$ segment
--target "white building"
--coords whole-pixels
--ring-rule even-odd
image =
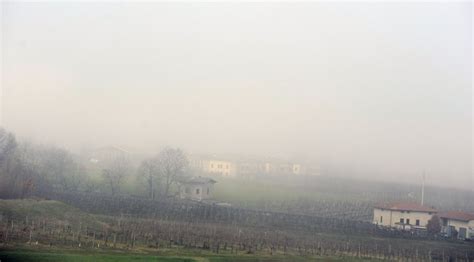
[[[214,198],[213,197],[214,183],[215,185],[216,181],[210,178],[200,177],[196,177],[180,182],[180,197],[183,199],[187,199],[199,201],[210,199]]]
[[[421,205],[416,203],[411,203],[403,202],[401,203],[382,204],[374,206],[374,212],[373,223],[377,224],[377,225],[390,227],[407,230],[414,229],[425,229],[428,222],[437,211],[433,208]]]
[[[204,171],[208,172],[209,173],[218,174],[223,176],[234,177],[236,173],[235,170],[235,165],[233,162],[222,160],[207,160],[204,166]]]
[[[188,157],[189,161],[190,168],[194,170],[198,174],[207,175],[219,175],[227,177],[232,177],[236,176],[236,166],[234,162],[216,158],[196,155],[192,155]]]
[[[280,163],[276,162],[265,162],[264,167],[263,171],[267,174],[272,175],[297,175],[302,174],[302,168],[300,164],[292,163],[288,163],[284,162]]]
[[[259,176],[265,173],[265,167],[264,163],[254,160],[250,160],[246,159],[244,160],[240,160],[236,162],[236,172],[237,176],[246,178],[255,177]]]
[[[294,163],[277,159],[266,159],[266,160],[255,158],[232,156],[225,157],[212,155],[213,156],[199,155],[190,155],[188,158],[190,167],[194,172],[195,174],[210,175],[218,175],[226,177],[255,177],[264,175],[281,176],[306,175],[308,170],[305,166],[298,163]],[[312,170],[311,175],[319,175],[319,171]]]
[[[442,227],[442,233],[449,237],[455,236],[460,239],[474,239],[474,214],[458,211],[449,211],[447,212],[442,212],[438,213],[438,217],[440,218]]]
[[[129,160],[131,156],[130,152],[122,148],[115,146],[108,146],[106,147],[99,148],[92,151],[88,156],[90,164],[91,163],[95,164],[99,164],[112,163],[116,161]]]

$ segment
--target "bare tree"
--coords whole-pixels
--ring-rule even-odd
[[[0,197],[8,197],[13,195],[14,189],[13,185],[15,184],[16,176],[12,169],[14,163],[15,157],[15,152],[17,148],[17,143],[14,135],[8,132],[4,129],[0,127],[0,193]]]
[[[9,188],[10,196],[23,198],[32,192],[34,188],[36,188],[38,184],[48,184],[41,181],[45,179],[40,174],[40,164],[39,151],[33,145],[26,143],[20,143],[15,151],[14,157],[8,163],[8,172],[10,175],[9,184],[8,182]]]
[[[54,189],[58,189],[62,191],[73,191],[77,190],[82,182],[83,171],[77,163],[72,155],[66,150],[54,147],[50,147],[23,142],[17,145],[14,137],[10,134],[5,135],[5,131],[0,131],[0,145],[1,149],[0,164],[0,184],[2,195],[7,195],[10,197],[25,197],[34,190],[38,192],[47,192]]]
[[[176,183],[180,178],[186,177],[186,170],[188,166],[188,161],[185,155],[181,149],[166,148],[159,153],[156,159],[157,163],[158,173],[161,178],[163,182],[164,191],[163,196],[168,197],[170,189],[172,184]]]
[[[151,158],[149,159],[145,159],[141,164],[139,168],[138,173],[139,177],[144,178],[147,184],[147,188],[148,194],[151,199],[155,199],[157,188],[159,187],[160,179],[158,171],[157,163],[157,159],[155,158]]]
[[[109,160],[102,172],[103,177],[106,183],[109,187],[113,196],[119,193],[121,185],[124,179],[131,170],[131,165],[129,159],[124,156],[120,157],[116,157],[113,159]]]
[[[52,147],[50,148],[44,148],[42,151],[42,161],[41,165],[43,174],[47,178],[48,182],[56,188],[62,191],[73,191],[77,190],[82,182],[83,178],[83,171],[80,166],[75,160],[72,154],[67,151],[67,150],[59,148]]]
[[[7,159],[7,158],[11,156],[15,150],[17,146],[17,143],[15,137],[12,133],[8,132],[4,129],[0,127],[0,166],[2,166]]]

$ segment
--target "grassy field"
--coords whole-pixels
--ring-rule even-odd
[[[40,239],[40,244],[25,244],[25,242],[11,242],[6,246],[0,243],[0,261],[113,261],[196,261],[223,262],[227,261],[258,262],[312,261],[365,261],[339,257],[314,257],[300,256],[290,253],[278,253],[271,256],[266,253],[255,253],[251,254],[222,252],[218,254],[206,250],[178,248],[153,250],[142,247],[137,247],[133,250],[125,249],[102,249],[74,248],[63,246],[50,246]],[[22,200],[0,200],[0,215],[4,218],[14,218],[17,222],[29,220],[39,220],[44,219],[50,223],[68,224],[75,228],[79,224],[92,228],[100,228],[106,226],[107,217],[89,214],[58,201],[29,199]]]
[[[119,262],[124,261],[152,261],[175,262],[187,262],[198,261],[193,259],[188,258],[170,257],[157,256],[149,255],[128,255],[124,254],[120,255],[114,254],[93,254],[63,253],[36,252],[28,251],[7,251],[1,252],[0,250],[0,261],[9,261],[42,262],[69,261],[73,262],[78,261],[84,262],[91,261],[115,261]]]
[[[16,233],[22,233],[23,238],[8,242],[2,243],[3,235],[0,239],[0,261],[140,261],[237,261],[248,262],[259,261],[263,262],[308,261],[377,261],[359,259],[355,257],[349,257],[335,256],[343,253],[335,252],[323,253],[330,256],[318,257],[310,256],[318,252],[301,253],[295,249],[286,251],[278,250],[271,255],[268,251],[258,250],[248,254],[246,249],[239,249],[236,253],[226,249],[217,252],[198,247],[188,248],[176,245],[168,246],[163,240],[168,241],[167,237],[159,240],[161,245],[149,246],[144,244],[143,239],[136,246],[128,247],[128,242],[118,241],[117,247],[106,246],[100,248],[91,244],[92,235],[84,233],[84,227],[101,230],[114,228],[112,217],[90,214],[58,201],[27,199],[22,200],[0,200],[0,217],[3,222],[2,226],[10,228],[10,218],[15,219]],[[341,243],[360,243],[364,246],[375,244],[381,247],[391,246],[398,249],[409,246],[413,249],[422,250],[428,248],[432,250],[460,250],[465,253],[472,248],[472,244],[467,242],[456,242],[374,237],[365,235],[349,235],[333,233],[317,233],[312,236],[328,242]],[[33,235],[33,242],[28,241],[28,230],[22,226],[27,220],[41,222],[43,218],[47,221],[49,225],[55,224],[58,230],[54,232],[56,241],[51,244],[47,230],[42,233],[39,227]],[[62,233],[63,225],[69,225],[76,230],[82,225],[82,247],[77,248],[77,233],[74,241],[74,234]],[[298,236],[306,236],[304,231],[291,231]],[[133,222],[147,222],[146,219],[133,218]],[[160,226],[164,228],[170,224],[165,222]],[[239,192],[226,192],[231,195]],[[104,240],[102,235],[98,241]],[[249,191],[255,191],[251,187]],[[10,230],[13,230],[13,222]],[[67,236],[69,243],[65,241]],[[93,238],[95,242],[95,232]],[[58,233],[63,235],[58,237]],[[355,255],[345,253],[345,255]]]
[[[22,249],[18,250],[6,249],[8,250],[0,250],[0,261],[50,262],[63,261],[69,261],[73,262],[78,261],[84,262],[93,261],[145,261],[180,262],[271,262],[287,262],[320,261],[379,261],[377,260],[372,260],[342,257],[309,257],[287,256],[275,256],[243,255],[236,256],[230,255],[203,254],[190,253],[186,252],[182,254],[173,255],[159,254],[126,253],[124,252],[102,252],[90,251],[64,250],[47,251]]]
[[[214,198],[219,201],[238,205],[250,208],[261,208],[266,206],[270,203],[289,203],[302,200],[313,201],[356,201],[361,199],[359,195],[356,198],[352,195],[342,194],[328,190],[315,190],[302,187],[304,181],[303,178],[300,184],[290,183],[283,179],[278,180],[266,179],[243,179],[223,177],[215,177],[215,180],[218,181],[214,188]]]
[[[321,196],[316,192],[309,192],[297,191],[286,185],[272,181],[256,180],[247,180],[231,178],[219,177],[215,178],[218,182],[215,187],[214,195],[215,199],[225,202],[246,204],[249,206],[258,206],[268,201],[287,201],[296,200],[300,198],[317,199]]]
[[[77,225],[81,224],[89,227],[99,229],[106,225],[105,224],[96,219],[93,215],[83,212],[77,208],[67,205],[63,202],[51,200],[45,200],[25,199],[21,200],[17,199],[18,200],[0,200],[0,214],[11,219],[20,220],[34,219],[38,221],[44,219],[52,222],[56,222],[73,225]]]
[[[271,204],[279,206],[301,201],[316,201],[368,203],[390,201],[419,201],[421,196],[417,185],[391,183],[334,177],[307,177],[303,176],[293,177],[270,177],[248,178],[238,178],[218,176],[209,174],[205,175],[214,178],[217,182],[214,188],[214,199],[221,202],[225,202],[243,207],[254,208],[266,208]],[[453,210],[462,210],[474,212],[474,205],[470,201],[466,201],[474,196],[472,192],[426,186],[425,193],[429,196],[426,200],[427,205],[433,205],[440,209]],[[130,175],[125,178],[120,188],[120,193],[129,195],[147,197],[146,182],[135,175]],[[110,189],[103,179],[100,168],[95,167],[88,171],[88,176],[95,185],[98,191],[109,194]]]

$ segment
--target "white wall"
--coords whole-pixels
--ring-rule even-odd
[[[391,217],[391,211],[387,210],[384,210],[375,208],[374,211],[374,217],[373,222],[376,224],[384,226],[392,226]]]
[[[460,220],[447,219],[447,226],[453,226],[459,234],[459,230],[461,227],[466,228],[467,233],[466,236],[467,238],[472,237],[474,237],[474,220],[468,221],[470,222],[458,221]]]
[[[206,172],[221,174],[223,176],[228,176],[232,177],[236,175],[235,169],[235,165],[231,162],[227,161],[211,160],[207,163]]]
[[[379,225],[395,227],[399,223],[401,218],[403,218],[405,223],[407,223],[407,219],[411,220],[410,221],[410,225],[414,226],[416,225],[416,221],[418,218],[420,227],[426,227],[427,223],[432,217],[434,213],[423,212],[407,211],[404,212],[400,211],[396,211],[374,208],[374,215],[373,222]],[[382,222],[381,220],[382,217]]]
[[[213,195],[214,185],[211,183],[207,184],[199,185],[183,185],[181,189],[181,198],[183,198],[201,201],[201,200],[210,199],[214,196]],[[189,191],[190,192],[186,192],[186,187]],[[209,194],[207,193],[208,191],[207,189],[209,189]],[[197,193],[197,190],[199,190],[199,193]]]

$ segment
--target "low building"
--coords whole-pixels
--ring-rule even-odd
[[[425,206],[416,203],[400,202],[399,203],[383,204],[376,205],[374,208],[374,212],[373,223],[381,226],[385,226],[394,228],[406,230],[417,229],[425,229],[428,222],[437,211],[434,208]]]
[[[319,165],[311,164],[312,163],[300,167],[300,172],[305,175],[308,176],[318,176],[322,175],[322,170],[320,166]]]
[[[228,177],[232,177],[236,176],[236,166],[234,162],[211,156],[197,155],[191,155],[188,157],[189,161],[189,166],[195,174],[204,175],[219,175]]]
[[[116,161],[129,160],[131,156],[130,152],[122,148],[115,146],[106,146],[108,147],[104,147],[96,149],[89,153],[88,158],[89,158],[89,162],[93,164],[103,164],[112,163]]]
[[[234,177],[236,173],[235,170],[235,166],[233,162],[222,160],[210,160],[205,163],[204,167],[204,171],[209,172],[207,173],[218,174],[224,176]]]
[[[182,199],[186,199],[199,201],[211,199],[213,198],[214,184],[218,182],[210,178],[202,177],[193,177],[193,178],[186,180],[180,182],[180,196]]]
[[[284,162],[280,163],[270,162],[265,162],[263,170],[265,174],[274,175],[297,175],[302,174],[302,168],[300,164],[292,163],[288,163]]]
[[[258,161],[246,160],[240,160],[236,162],[236,174],[240,177],[248,178],[252,177],[256,177],[262,175],[265,171],[265,167],[263,163]]]
[[[192,154],[188,156],[189,166],[193,173],[197,175],[208,176],[220,175],[226,177],[239,177],[252,178],[262,176],[279,176],[312,175],[319,175],[319,170],[313,169],[308,173],[308,168],[300,163],[273,158],[266,158],[250,157],[234,155],[214,155]]]
[[[446,212],[441,212],[437,214],[441,221],[441,225],[442,227],[441,232],[445,235],[449,237],[456,237],[459,239],[474,239],[474,214],[469,213],[460,211],[448,211]]]

